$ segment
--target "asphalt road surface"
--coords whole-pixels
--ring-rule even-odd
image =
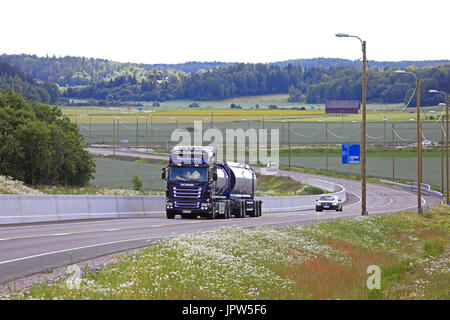
[[[277,225],[307,224],[330,219],[359,216],[361,212],[361,185],[358,181],[285,171],[280,170],[280,175],[288,175],[293,178],[313,177],[337,183],[343,185],[347,191],[347,200],[344,205],[343,212],[330,211],[316,212],[312,210],[306,211],[263,214],[261,217],[238,219],[240,218],[210,220],[204,219],[182,219],[178,217],[172,220],[164,218],[146,218],[112,219],[32,224],[0,227],[0,284],[50,269],[79,262],[112,253],[145,246],[153,241],[179,235],[212,230],[225,226],[246,227]],[[394,187],[372,184],[367,184],[367,210],[370,215],[386,214],[406,210],[415,210],[417,203],[417,198],[416,194]],[[440,203],[439,199],[432,197],[424,196],[422,200],[424,206],[432,206]],[[107,154],[106,150],[101,150],[102,154]],[[135,156],[143,157],[142,153]],[[130,157],[130,152],[125,154]]]

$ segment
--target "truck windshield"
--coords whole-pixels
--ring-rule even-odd
[[[201,168],[181,167],[171,167],[170,170],[170,176],[169,180],[176,181],[188,181],[203,182],[207,182],[207,168]]]

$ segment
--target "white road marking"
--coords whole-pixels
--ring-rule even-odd
[[[85,246],[71,248],[48,252],[43,253],[24,257],[9,260],[3,261],[0,262],[0,265],[9,263],[14,262],[26,260],[34,258],[60,253],[77,250],[85,249],[90,248],[107,245],[125,242],[138,241],[142,240],[159,239],[168,237],[170,236],[161,236],[157,237],[148,237],[132,239],[123,240],[108,242],[97,244]]]

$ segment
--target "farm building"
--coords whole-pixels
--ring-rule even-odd
[[[341,114],[346,113],[353,114],[357,114],[359,113],[360,105],[360,101],[356,100],[334,100],[330,101],[327,101],[325,105],[325,109],[326,113],[339,113]]]

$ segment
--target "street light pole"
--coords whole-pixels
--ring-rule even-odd
[[[366,148],[366,67],[367,63],[366,54],[366,41],[361,40],[358,36],[351,35],[343,33],[337,33],[336,36],[339,37],[350,37],[357,38],[361,42],[363,58],[362,88],[362,122],[361,143],[362,147],[361,162],[361,215],[366,216],[368,215],[366,204]]]
[[[416,114],[417,112],[417,189],[418,214],[423,214],[423,209],[421,203],[421,196],[422,174],[422,144],[420,110],[420,80],[419,76],[412,72],[408,72],[403,70],[396,70],[395,73],[404,74],[410,74],[414,76],[416,81],[416,95],[417,109]]]
[[[447,193],[446,202],[448,206],[450,204],[449,183],[449,95],[446,93],[442,91],[434,90],[430,90],[427,92],[432,93],[437,93],[441,94],[445,97],[446,103],[445,102],[446,114],[446,189]]]

